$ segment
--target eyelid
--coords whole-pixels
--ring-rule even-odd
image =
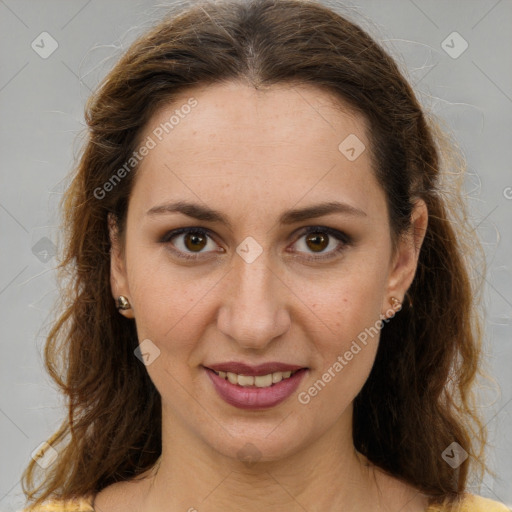
[[[338,241],[340,245],[336,248],[328,252],[315,253],[311,253],[303,258],[310,261],[325,261],[334,258],[348,246],[352,245],[353,239],[345,233],[336,229],[327,226],[317,225],[315,226],[308,226],[299,231],[297,237],[297,241],[307,235],[314,233],[324,233]]]
[[[159,240],[160,243],[173,245],[170,241],[174,238],[184,234],[194,233],[195,234],[200,234],[213,240],[218,245],[212,233],[209,229],[200,227],[191,226],[189,227],[184,227],[175,229],[168,232]],[[204,258],[204,255],[215,251],[202,252],[198,253],[184,252],[174,247],[171,251],[181,258],[191,260],[196,260]],[[225,252],[223,248],[221,252]]]
[[[327,234],[349,245],[352,241],[352,238],[344,232],[327,226],[319,225],[314,226],[308,226],[299,231],[300,237],[312,233],[316,233],[318,232]]]

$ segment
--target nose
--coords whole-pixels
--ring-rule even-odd
[[[291,325],[290,315],[286,307],[286,300],[292,293],[277,275],[275,270],[271,269],[265,251],[255,261],[248,263],[236,255],[234,266],[226,277],[226,287],[223,291],[224,298],[217,316],[217,327],[225,335],[236,342],[239,346],[247,349],[260,350],[265,349],[273,339],[286,333]]]

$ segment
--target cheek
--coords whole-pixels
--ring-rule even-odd
[[[154,273],[141,280],[133,294],[137,328],[140,337],[149,338],[166,350],[191,347],[198,338],[204,322],[204,305],[208,300],[204,290],[210,289],[197,282],[194,283],[188,280],[182,284],[176,279],[167,279],[158,273]]]
[[[349,406],[365,384],[373,366],[380,338],[378,302],[370,295],[360,294],[350,300],[346,296],[340,297],[343,307],[324,309],[323,313],[317,308],[319,315],[332,319],[328,327],[324,326],[321,332],[317,331],[313,341],[315,345],[311,375],[298,392],[299,403],[308,405],[307,412],[315,411],[314,416],[320,415],[332,422]],[[374,302],[373,307],[368,307],[368,302]],[[309,332],[314,332],[312,325]]]
[[[323,322],[331,336],[337,337],[340,343],[356,337],[362,330],[373,325],[380,317],[383,297],[386,292],[387,268],[376,258],[348,262],[339,270],[330,274],[327,278],[309,285],[308,301],[311,309]]]
[[[372,368],[379,342],[381,322],[381,307],[386,281],[386,269],[376,258],[371,263],[367,261],[360,265],[347,266],[344,271],[336,274],[321,287],[318,283],[310,289],[310,307],[314,314],[307,329],[312,333],[316,333],[314,337],[316,359],[314,380],[320,379],[317,388],[330,387],[325,395],[326,399],[330,393],[340,393],[351,401],[364,384]]]
[[[149,266],[134,267],[132,269],[132,281],[134,289],[130,288],[135,311],[137,335],[140,341],[151,340],[150,345],[159,356],[146,368],[150,377],[164,400],[183,400],[185,404],[190,398],[183,390],[191,389],[192,383],[189,363],[198,346],[198,340],[202,339],[205,325],[205,306],[208,302],[208,295],[204,293],[213,287],[191,278],[184,279],[185,272],[170,272],[170,267],[158,269],[154,267],[149,271]]]
[[[160,337],[163,329],[169,330],[183,318],[199,300],[204,293],[203,280],[195,278],[193,268],[180,267],[173,263],[162,246],[146,245],[135,241],[127,248],[127,272],[130,292],[138,325],[148,328]]]

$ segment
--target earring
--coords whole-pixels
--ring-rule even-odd
[[[126,310],[131,309],[131,305],[126,297],[121,295],[116,300],[116,306],[118,310]]]
[[[392,303],[392,307],[395,309],[400,310],[402,306],[402,302],[398,299],[395,297],[390,297],[390,302]]]

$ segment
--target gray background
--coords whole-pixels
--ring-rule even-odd
[[[53,249],[58,237],[57,205],[82,139],[84,101],[129,43],[163,13],[166,7],[151,1],[52,0],[48,1],[0,0],[0,140],[1,156],[0,221],[1,244],[0,277],[1,352],[0,365],[0,511],[17,511],[24,502],[18,480],[34,449],[56,429],[62,417],[62,401],[42,368],[42,347],[52,318],[50,311],[56,295]],[[487,310],[485,348],[489,371],[498,383],[486,390],[481,409],[490,432],[489,461],[498,478],[487,476],[478,493],[512,505],[512,351],[511,334],[512,314],[511,238],[512,210],[512,58],[512,0],[404,0],[382,1],[359,0],[345,3],[342,10],[373,34],[404,66],[423,103],[450,126],[468,162],[467,190],[472,219],[485,245],[488,263],[485,296]],[[30,46],[39,42],[39,53],[51,49],[51,40],[41,32],[48,32],[59,47],[45,59]],[[443,47],[442,42],[456,30],[469,46],[457,59],[452,57],[463,49],[464,40],[451,37]],[[45,38],[44,50],[39,39]]]

